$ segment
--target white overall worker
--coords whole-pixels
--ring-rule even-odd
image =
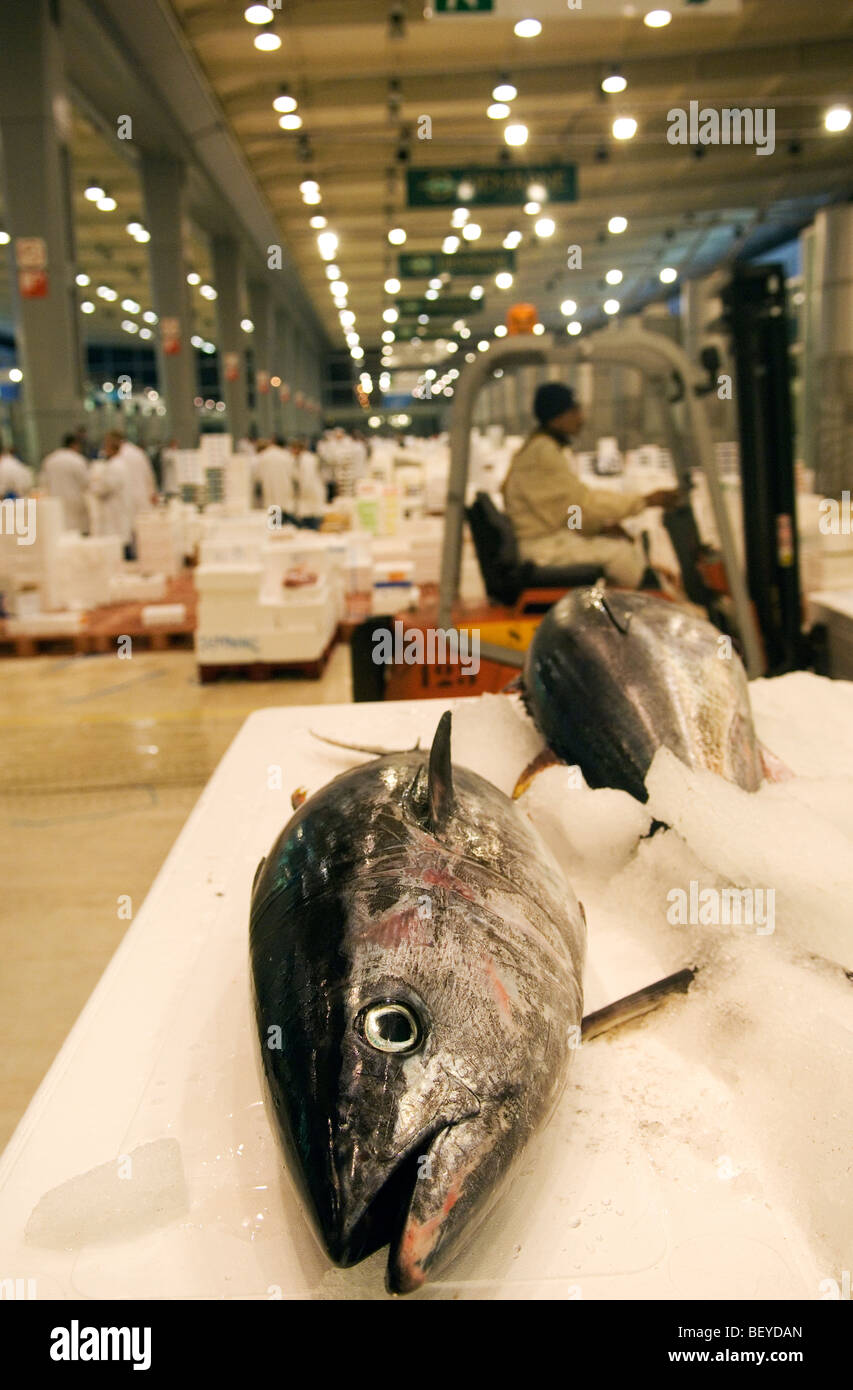
[[[157,497],[157,482],[151,462],[146,452],[119,432],[114,433],[120,443],[119,456],[124,461],[128,483],[128,500],[130,527],[135,542],[136,521],[140,513],[151,510],[156,503]]]
[[[256,476],[261,488],[264,508],[279,507],[284,517],[293,516],[295,507],[294,462],[293,455],[277,441],[257,440]]]
[[[12,495],[19,497],[25,496],[31,489],[33,485],[33,470],[0,443],[0,499]]]
[[[89,530],[89,509],[87,503],[87,494],[89,486],[89,468],[83,452],[82,441],[79,432],[66,434],[63,438],[62,446],[46,455],[42,463],[40,478],[48,494],[61,500],[63,509],[64,529],[81,534]]]
[[[89,502],[91,518],[90,533],[94,537],[119,536],[125,549],[125,557],[129,558],[131,541],[130,493],[126,462],[120,454],[121,436],[115,433],[110,433],[105,436],[103,447],[104,457],[96,460],[91,464],[89,474]]]
[[[289,450],[293,459],[293,475],[297,490],[296,512],[300,519],[321,517],[326,500],[326,487],[321,476],[318,458],[307,447],[303,439],[295,439],[290,442]]]
[[[544,383],[536,392],[533,410],[539,425],[513,459],[502,489],[506,514],[513,524],[521,558],[541,566],[592,565],[602,566],[609,582],[622,587],[637,588],[646,566],[642,548],[621,530],[619,523],[651,506],[674,507],[679,497],[677,490],[664,489],[645,495],[614,492],[587,487],[574,470],[569,441],[583,426],[584,418],[571,389],[559,383]]]

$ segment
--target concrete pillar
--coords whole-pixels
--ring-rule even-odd
[[[235,239],[228,237],[214,237],[211,241],[214,284],[217,291],[216,305],[218,345],[221,381],[229,430],[235,443],[247,434],[249,417],[246,383],[246,336],[241,327],[242,313],[242,270],[239,244]]]
[[[818,213],[815,221],[816,259],[820,282],[820,314],[816,348],[820,387],[818,400],[817,445],[815,452],[816,489],[835,498],[844,490],[853,487],[853,204],[835,205]]]
[[[274,371],[275,315],[271,294],[266,284],[258,281],[250,281],[248,287],[250,315],[254,325],[253,348],[255,375],[255,417],[260,438],[268,438],[273,432],[273,420],[272,397],[269,380]]]
[[[23,418],[29,462],[36,463],[61,442],[61,435],[82,421],[81,349],[74,277],[74,251],[69,172],[70,107],[64,90],[61,30],[57,8],[46,0],[32,0],[32,4],[0,4],[0,141],[3,149],[5,225],[12,239],[10,261],[13,312],[19,361],[23,374]]]
[[[170,157],[156,156],[143,151],[140,162],[140,172],[145,211],[145,223],[151,235],[148,245],[150,274],[154,309],[159,319],[156,343],[159,385],[167,410],[165,437],[175,437],[179,447],[190,448],[196,446],[198,431],[193,399],[197,392],[197,371],[195,355],[190,340],[192,333],[191,307],[183,245],[183,230],[186,170],[181,162]]]

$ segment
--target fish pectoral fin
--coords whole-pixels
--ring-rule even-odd
[[[614,1028],[654,1010],[672,993],[686,993],[697,973],[696,966],[677,972],[616,1001],[584,1017],[581,1026],[582,1041],[588,1041]]]
[[[549,767],[561,765],[562,761],[551,749],[545,748],[525,768],[520,774],[512,793],[513,800],[518,799],[529,787],[537,775]]]

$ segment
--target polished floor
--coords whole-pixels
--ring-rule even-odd
[[[349,648],[337,646],[320,681],[280,679],[267,683],[229,681],[201,687],[196,680],[194,655],[188,652],[140,653],[125,661],[111,655],[0,660],[0,1149],[5,1144],[129,924],[126,912],[136,912],[199,794],[246,716],[259,707],[343,702],[351,699]]]

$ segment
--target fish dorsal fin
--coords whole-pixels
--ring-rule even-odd
[[[428,770],[427,815],[429,827],[435,832],[442,830],[447,822],[454,801],[451,759],[451,711],[446,711],[439,721],[430,751]]]

